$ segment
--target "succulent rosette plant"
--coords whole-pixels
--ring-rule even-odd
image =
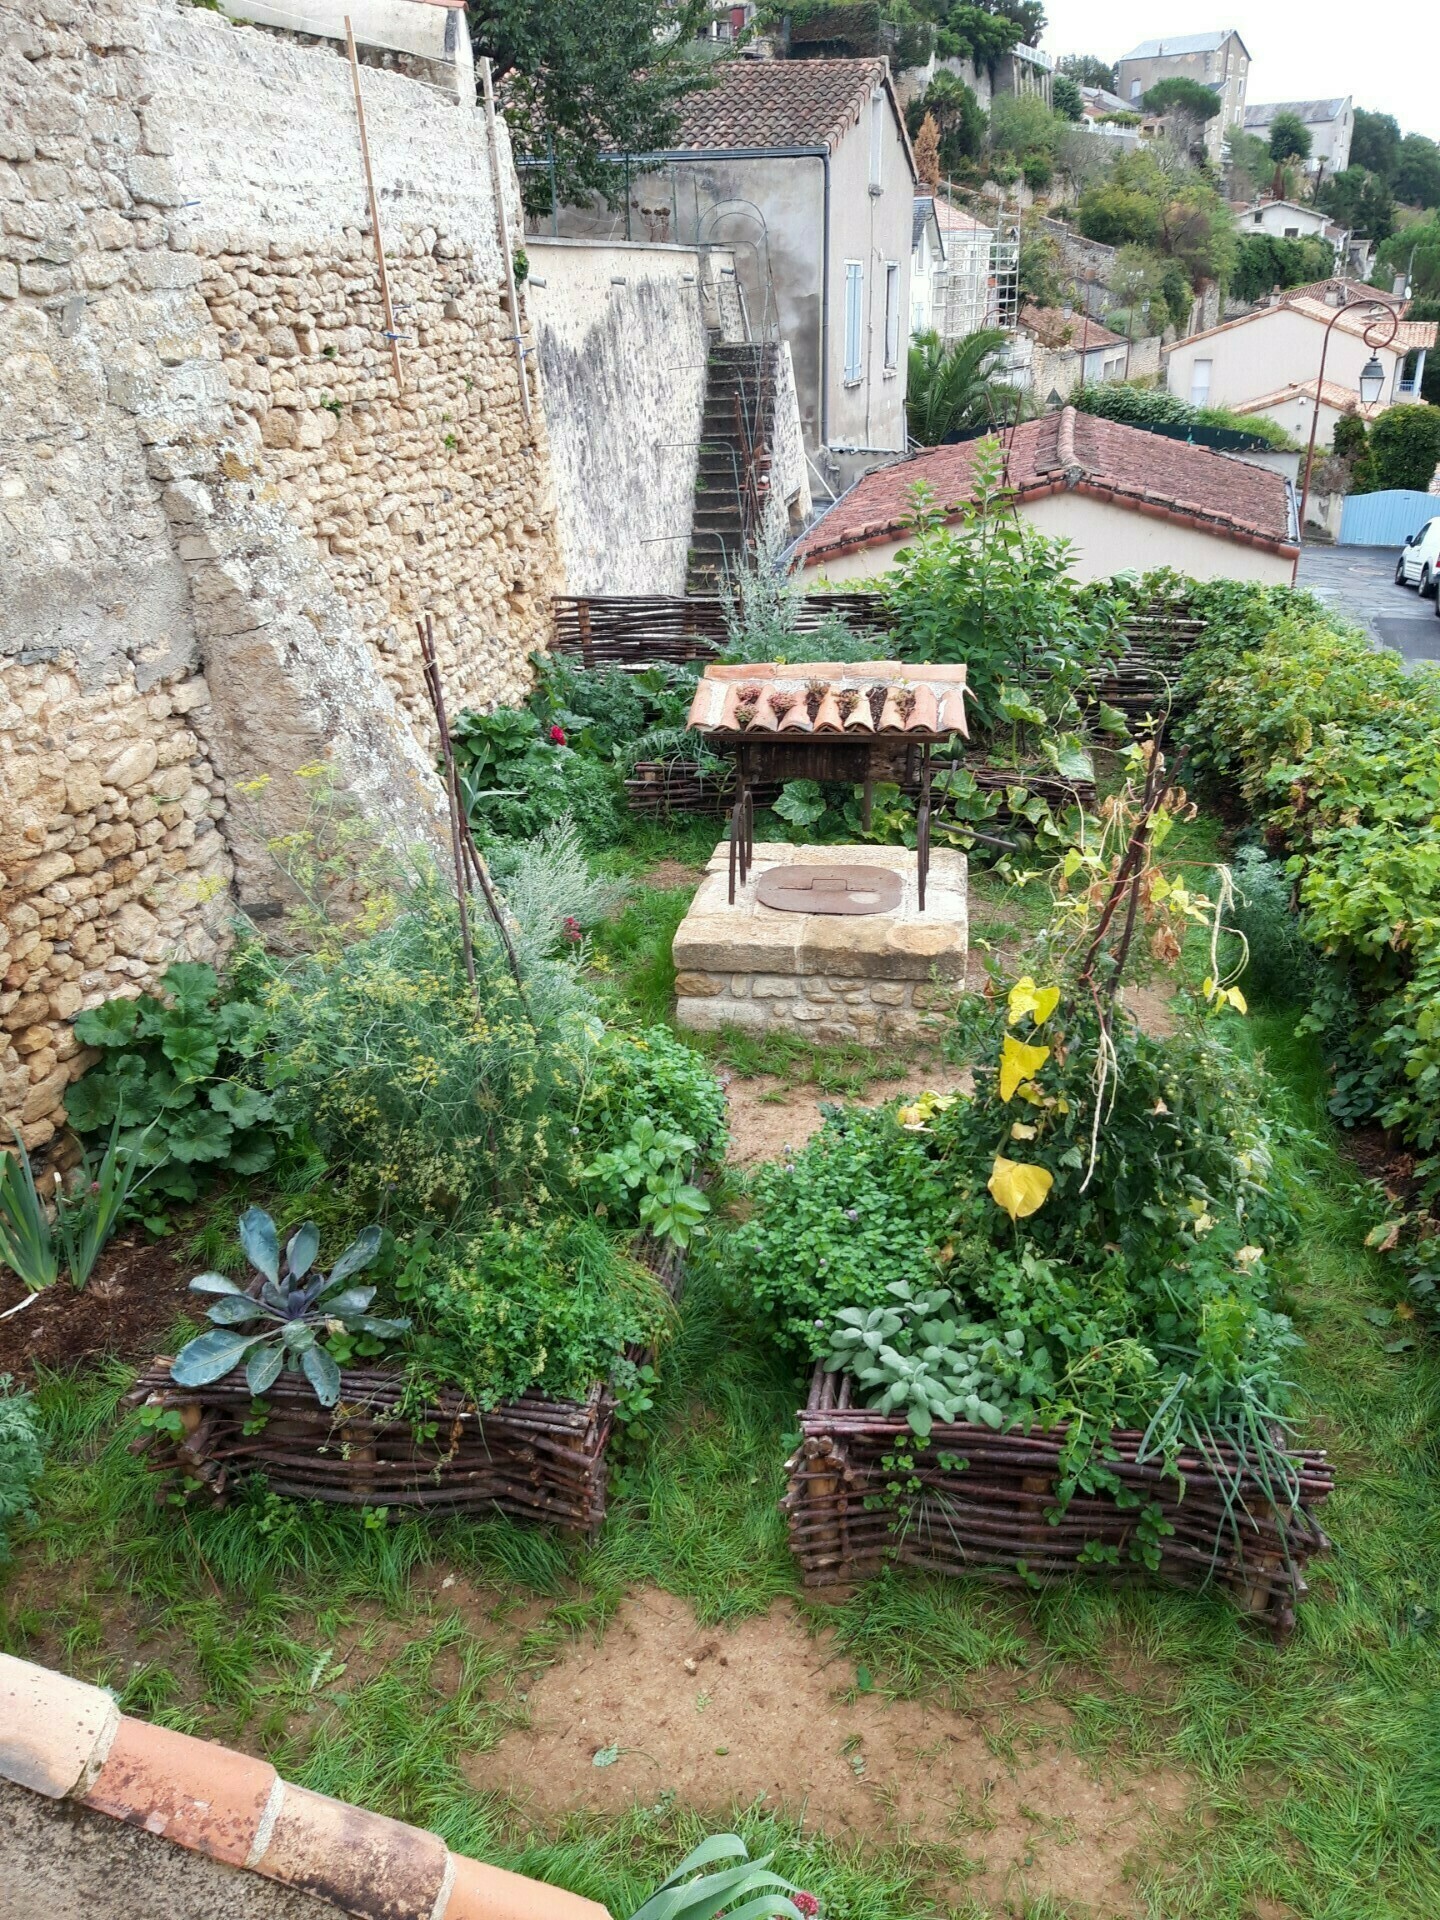
[[[320,1233],[312,1221],[301,1225],[285,1247],[283,1269],[276,1225],[263,1209],[252,1205],[237,1223],[240,1243],[255,1275],[248,1289],[216,1272],[203,1273],[190,1282],[190,1291],[219,1296],[207,1312],[213,1328],[186,1343],[171,1367],[171,1380],[179,1387],[201,1387],[219,1380],[243,1363],[250,1393],[263,1395],[284,1371],[304,1374],[322,1407],[336,1404],[342,1377],[336,1359],[324,1344],[326,1334],[370,1335],[383,1340],[407,1331],[409,1320],[374,1317],[367,1312],[377,1290],[372,1286],[348,1287],[344,1284],[373,1261],[380,1247],[380,1228],[368,1227],[336,1260],[328,1275],[314,1271]]]

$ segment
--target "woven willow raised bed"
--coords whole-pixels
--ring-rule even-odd
[[[919,1449],[903,1417],[882,1415],[850,1403],[852,1380],[817,1367],[800,1421],[801,1445],[787,1464],[788,1488],[782,1504],[806,1586],[821,1587],[860,1580],[890,1563],[942,1573],[980,1575],[1004,1583],[1025,1585],[1078,1573],[1130,1579],[1146,1571],[1129,1557],[1139,1510],[1119,1508],[1112,1496],[1075,1493],[1063,1515],[1052,1524],[1063,1432],[995,1432],[968,1424],[936,1425],[926,1449]],[[1136,1463],[1141,1434],[1117,1430],[1109,1436],[1116,1457],[1105,1463],[1145,1503],[1157,1503],[1174,1532],[1161,1538],[1155,1578],[1192,1589],[1216,1585],[1282,1639],[1291,1629],[1308,1559],[1330,1545],[1311,1515],[1333,1486],[1333,1471],[1320,1451],[1297,1452],[1302,1509],[1283,1519],[1248,1474],[1230,1526],[1220,1477],[1196,1455],[1181,1456],[1183,1486],[1152,1462]],[[1080,1558],[1091,1542],[1118,1550],[1118,1564]],[[915,1463],[897,1471],[897,1450]],[[966,1463],[941,1467],[940,1454]]]
[[[185,1428],[178,1438],[153,1428],[134,1443],[134,1451],[148,1450],[152,1472],[197,1481],[216,1504],[224,1505],[237,1482],[259,1472],[273,1493],[351,1506],[416,1508],[441,1514],[497,1512],[550,1527],[593,1535],[606,1517],[606,1450],[614,1425],[615,1399],[608,1385],[596,1384],[584,1401],[548,1398],[532,1390],[508,1405],[481,1411],[456,1390],[444,1390],[419,1411],[400,1413],[400,1371],[380,1366],[343,1369],[338,1404],[323,1409],[304,1380],[285,1373],[264,1396],[265,1416],[259,1419],[241,1373],[199,1390],[172,1385],[169,1360],[161,1357],[142,1373],[127,1400],[179,1413]],[[680,1255],[646,1246],[644,1256],[674,1297],[683,1272]],[[638,1362],[649,1357],[637,1348],[629,1357]]]

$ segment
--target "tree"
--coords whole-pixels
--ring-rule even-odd
[[[490,57],[517,155],[553,156],[556,187],[562,203],[596,190],[614,192],[615,171],[606,156],[654,151],[669,144],[678,128],[683,96],[707,83],[707,68],[696,55],[697,33],[714,13],[709,0],[592,0],[586,7],[554,5],[552,0],[481,0],[467,11],[474,55]],[[525,202],[532,210],[549,210],[550,167],[523,170]]]
[[[1022,226],[1018,262],[1018,289],[1023,299],[1041,307],[1059,304],[1062,297],[1061,275],[1063,264],[1057,240],[1037,217],[1027,216]]]
[[[1379,242],[1386,239],[1394,230],[1394,202],[1384,180],[1360,167],[1352,165],[1322,184],[1316,195],[1316,204],[1343,228]]]
[[[909,349],[906,406],[910,435],[926,446],[938,445],[968,428],[981,427],[1006,418],[1014,403],[1014,389],[994,376],[1007,338],[999,329],[984,329],[946,345],[933,330],[915,334]]]
[[[1113,92],[1118,84],[1115,66],[1094,55],[1063,55],[1058,64],[1058,71],[1071,78],[1080,86],[1099,88]]]
[[[1426,491],[1440,461],[1440,408],[1424,404],[1391,406],[1376,420],[1370,431],[1370,458],[1373,464],[1374,490],[1399,489]]]
[[[1233,129],[1229,136],[1231,192],[1235,198],[1254,199],[1272,178],[1273,167],[1267,143],[1257,135]]]
[[[938,127],[933,114],[927,112],[923,116],[919,129],[912,142],[917,174],[921,183],[933,192],[940,186],[940,139]]]
[[[993,152],[1009,155],[1021,164],[1028,155],[1043,154],[1052,164],[1065,124],[1037,95],[1000,94],[994,98],[991,109],[989,143]]]
[[[1285,238],[1261,232],[1243,232],[1237,237],[1235,262],[1228,285],[1232,297],[1247,302],[1259,301],[1275,287],[1288,288],[1329,278],[1334,269],[1334,249],[1323,237]]]
[[[1440,214],[1432,213],[1427,219],[1415,221],[1386,240],[1377,253],[1377,281],[1388,287],[1398,275],[1407,276],[1414,294],[1422,298],[1440,296]],[[1440,353],[1431,352],[1426,359],[1440,365]]]
[[[1088,189],[1080,196],[1077,212],[1080,231],[1086,237],[1107,245],[1119,247],[1128,244],[1152,247],[1159,233],[1160,217],[1158,208],[1149,196],[1118,184],[1113,178]]]
[[[1421,134],[1406,134],[1400,143],[1393,183],[1395,195],[1403,202],[1425,208],[1440,207],[1440,145]]]
[[[1312,135],[1296,113],[1285,111],[1275,115],[1271,125],[1268,154],[1278,167],[1288,160],[1297,159],[1303,161],[1309,157],[1312,147]]]
[[[1076,122],[1083,118],[1083,102],[1079,82],[1062,71],[1054,75],[1052,85],[1052,101],[1055,112],[1067,121]]]
[[[1119,250],[1108,288],[1122,314],[1107,317],[1107,323],[1138,338],[1163,332],[1168,325],[1182,330],[1189,316],[1192,294],[1188,278],[1178,264],[1132,244]]]
[[[1349,166],[1373,173],[1388,181],[1394,173],[1400,141],[1399,125],[1392,117],[1357,108],[1355,112]]]
[[[1176,114],[1202,125],[1219,112],[1221,103],[1218,94],[1201,83],[1183,76],[1170,76],[1159,81],[1145,93],[1143,103],[1150,113],[1163,117]]]
[[[987,120],[972,89],[952,73],[942,70],[937,73],[922,97],[912,103],[907,112],[907,124],[914,139],[927,115],[933,118],[938,129],[940,162],[943,173],[949,175],[960,172],[965,161],[978,157],[983,147]]]

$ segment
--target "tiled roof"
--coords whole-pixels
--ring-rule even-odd
[[[1360,405],[1354,392],[1341,384],[1326,379],[1321,388],[1314,379],[1302,382],[1291,382],[1264,395],[1233,406],[1230,410],[1238,414],[1248,414],[1262,412],[1273,406],[1302,397],[1314,400],[1319,389],[1322,404],[1341,412],[1354,410],[1367,419],[1375,418],[1383,409],[1379,403],[1369,408]]]
[[[687,97],[681,108],[681,124],[672,142],[673,150],[834,146],[860,120],[875,89],[883,85],[890,97],[904,139],[904,125],[890,85],[888,61],[876,59],[766,60],[733,59],[719,63],[714,84]]]
[[[822,662],[707,667],[697,687],[686,725],[699,732],[755,735],[838,735],[861,741],[879,734],[933,735],[968,734],[965,711],[967,669],[963,666],[906,667],[890,660],[846,664]]]
[[[1144,42],[1121,57],[1121,64],[1128,61],[1218,51],[1235,30],[1223,29],[1199,34],[1171,36]]]
[[[1277,312],[1292,310],[1325,325],[1334,318],[1337,308],[1320,297],[1314,297],[1314,289],[1302,287],[1286,291],[1277,306],[1264,306],[1187,337],[1176,343],[1176,351],[1226,332],[1261,322]],[[1404,354],[1415,348],[1431,348],[1435,346],[1440,323],[1401,320],[1394,338],[1376,350]],[[1358,309],[1337,320],[1337,330],[1362,338],[1376,322]],[[1377,304],[1392,307],[1400,303],[1372,288],[1359,287],[1355,297],[1374,296]],[[1320,294],[1331,283],[1314,283]]]
[[[1026,303],[1020,310],[1019,325],[1035,335],[1043,345],[1053,348],[1068,347],[1079,352],[1083,342],[1086,352],[1111,345],[1125,345],[1125,337],[1115,333],[1093,318],[1087,319],[1082,311],[1067,316],[1057,307],[1039,307]]]
[[[1290,551],[1290,520],[1286,482],[1281,475],[1195,445],[1067,408],[1016,427],[1007,455],[1008,482],[1019,502],[1071,489],[1141,512],[1158,513],[1219,536],[1276,550]],[[977,441],[938,448],[868,473],[812,526],[796,548],[802,565],[823,565],[826,557],[891,540],[903,532],[912,514],[912,489],[924,482],[941,508],[951,511],[969,500]]]
[[[1328,291],[1334,289],[1342,291],[1344,299],[1368,299],[1380,304],[1403,308],[1408,304],[1404,296],[1371,286],[1343,275],[1334,275],[1328,279],[1304,284],[1285,290],[1283,297],[1286,302],[1302,299],[1324,300]]]
[[[267,1761],[119,1713],[109,1692],[0,1653],[0,1778],[53,1800],[68,1800],[236,1870],[319,1896],[315,1911],[394,1916],[396,1920],[492,1920],[521,1913],[537,1920],[610,1920],[605,1908],[585,1898],[449,1851],[439,1835],[284,1781]],[[232,1900],[255,1912],[241,1881]]]
[[[1309,100],[1246,105],[1244,123],[1246,128],[1271,126],[1276,117],[1282,114],[1294,114],[1304,124],[1320,124],[1339,119],[1350,97],[1345,96],[1331,99]]]
[[[935,202],[936,214],[942,232],[992,232],[992,228],[965,210],[954,205],[947,200],[937,197]]]

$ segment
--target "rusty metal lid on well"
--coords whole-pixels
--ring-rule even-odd
[[[891,868],[866,865],[795,865],[770,868],[759,877],[756,889],[757,903],[779,911],[844,915],[866,915],[892,911],[900,905],[903,888],[900,874]]]

